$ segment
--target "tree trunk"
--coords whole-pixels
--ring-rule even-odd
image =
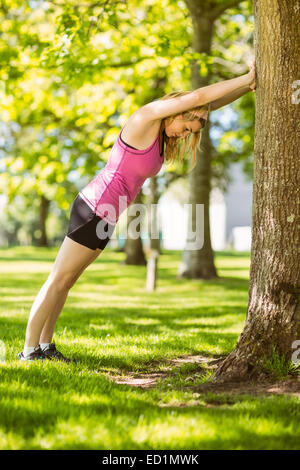
[[[300,50],[299,22],[300,0],[292,2],[285,0],[267,0],[263,2],[256,1],[254,5],[255,31],[255,46],[257,70],[257,96],[255,131],[252,236],[249,300],[245,326],[234,351],[223,361],[213,376],[214,381],[243,380],[264,374],[264,365],[266,358],[270,358],[274,349],[281,356],[290,361],[293,353],[293,342],[300,339],[300,301],[299,212],[300,205],[299,132],[300,104],[293,94],[293,83],[300,78],[299,50]]]
[[[178,277],[211,279],[217,277],[216,269],[214,263],[214,256],[211,244],[209,214],[209,205],[211,170],[211,143],[209,133],[209,121],[203,131],[201,143],[202,150],[196,154],[197,164],[189,175],[189,185],[190,189],[189,202],[193,206],[193,210],[189,212],[188,227],[195,227],[195,210],[196,204],[204,204],[204,243],[202,248],[190,250],[186,248],[183,253],[182,260],[178,270]],[[210,9],[204,11],[205,5],[201,5],[197,0],[185,0],[190,11],[193,23],[194,34],[193,39],[193,49],[197,52],[204,52],[210,55],[213,25],[214,20],[209,17]],[[193,89],[209,85],[210,79],[209,73],[206,77],[200,76],[198,63],[194,63],[192,67],[191,80]]]
[[[126,258],[123,264],[132,265],[146,265],[147,263],[143,249],[142,241],[140,236],[134,238],[132,234],[130,228],[127,231],[127,238],[125,244],[125,248]],[[133,204],[142,204],[142,192],[140,191],[134,200]],[[128,215],[128,228],[133,220],[139,216],[133,215]],[[137,227],[137,232],[141,233],[141,228],[139,223]]]
[[[41,197],[40,209],[39,218],[39,222],[40,226],[41,236],[38,242],[38,246],[49,247],[48,242],[46,230],[46,222],[48,214],[50,202],[43,194]]]

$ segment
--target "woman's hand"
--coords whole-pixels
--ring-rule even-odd
[[[256,93],[256,63],[255,58],[254,60],[250,66],[250,72],[248,73],[249,79],[249,86],[251,90],[255,93]]]

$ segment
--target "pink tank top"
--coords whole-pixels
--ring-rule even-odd
[[[92,210],[98,215],[110,224],[115,225],[121,214],[134,200],[146,179],[156,175],[161,169],[164,159],[164,155],[160,155],[159,142],[159,135],[147,149],[141,150],[134,149],[122,141],[120,137],[124,126],[123,126],[116,141],[111,150],[107,163],[100,173],[81,190],[79,194]]]

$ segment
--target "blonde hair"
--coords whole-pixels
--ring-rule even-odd
[[[175,136],[169,137],[165,134],[165,139],[166,145],[164,154],[165,156],[165,161],[172,163],[176,160],[178,152],[180,155],[180,161],[182,164],[183,156],[192,150],[193,164],[192,168],[188,171],[190,171],[195,167],[196,163],[196,153],[197,147],[200,151],[200,147],[202,135],[202,128],[199,131],[192,134],[192,140],[191,135],[187,135],[184,139]],[[171,115],[163,120],[169,119],[171,124],[177,116],[182,115],[183,120],[190,121],[199,120],[199,111],[208,110],[208,114],[210,110],[210,104],[208,104],[196,107],[186,111],[172,115]],[[160,98],[162,100],[170,99],[171,98],[185,95],[190,93],[193,91],[174,91]]]

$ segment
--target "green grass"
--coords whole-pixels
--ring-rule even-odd
[[[267,359],[266,360],[264,366],[265,370],[269,373],[269,375],[275,378],[276,379],[281,379],[285,377],[295,369],[293,366],[292,362],[287,360],[285,356],[280,356],[280,355],[277,351],[275,345],[273,348],[273,352],[271,358]]]
[[[218,253],[216,259],[220,279],[209,281],[175,279],[180,256],[180,252],[166,252],[159,258],[159,278],[156,292],[148,293],[145,289],[146,268],[121,265],[124,255],[107,249],[82,275],[71,291],[57,325],[54,340],[62,352],[79,360],[75,365],[48,362],[20,363],[16,358],[18,352],[22,350],[28,314],[35,296],[48,275],[58,248],[13,247],[8,249],[0,248],[0,337],[7,359],[0,364],[0,449],[294,449],[299,448],[299,398],[283,396],[268,396],[197,394],[188,386],[202,383],[210,375],[200,370],[198,364],[186,364],[180,367],[175,367],[172,374],[158,382],[154,389],[142,389],[114,383],[108,376],[127,374],[132,371],[144,373],[154,369],[161,370],[168,360],[179,356],[200,354],[211,357],[228,353],[233,349],[244,323],[248,299],[249,254]]]

